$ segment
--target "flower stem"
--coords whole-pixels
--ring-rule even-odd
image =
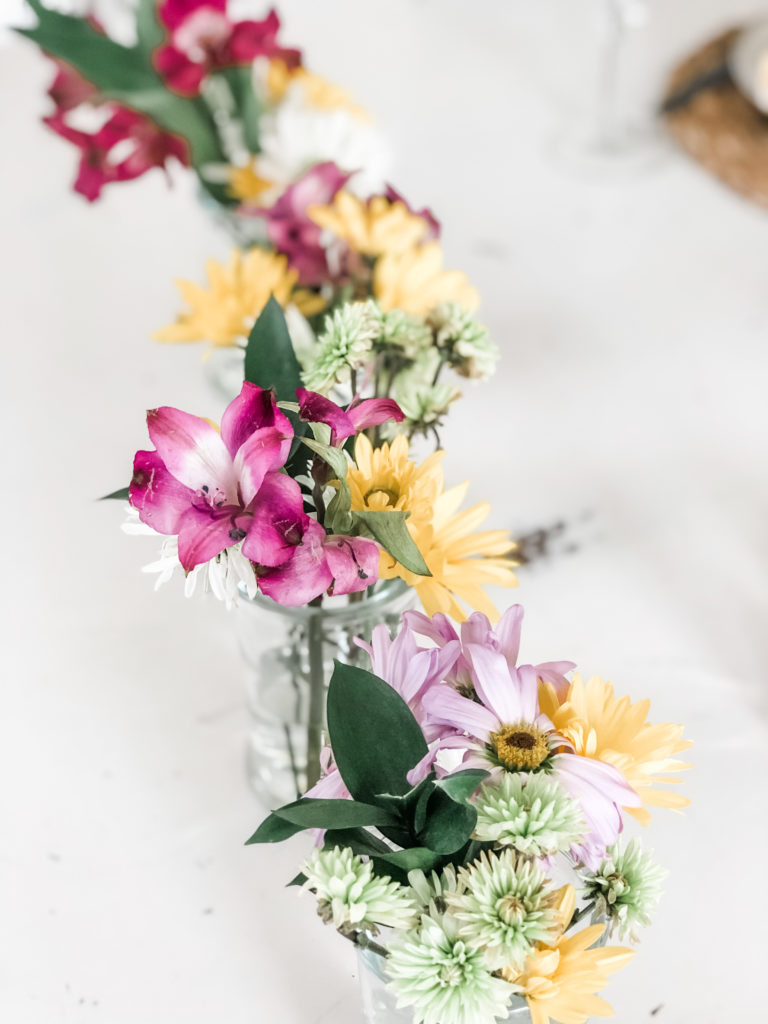
[[[389,955],[388,949],[375,942],[364,932],[360,931],[346,932],[339,930],[339,934],[348,939],[356,946],[363,950],[369,950],[373,953],[386,959]]]
[[[323,648],[323,629],[322,614],[318,603],[316,612],[310,615],[308,623],[308,646],[310,687],[307,732],[307,790],[319,780],[321,771],[320,760],[324,727],[325,691]]]

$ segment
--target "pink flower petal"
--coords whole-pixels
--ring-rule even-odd
[[[356,430],[353,420],[343,409],[331,400],[317,393],[309,391],[303,388],[298,388],[297,393],[300,409],[299,414],[301,419],[307,422],[319,422],[324,423],[331,427],[332,437],[331,443],[335,444],[339,441],[344,440],[354,434]]]
[[[494,632],[498,642],[499,648],[506,658],[511,668],[516,665],[519,653],[520,639],[524,610],[522,605],[516,604],[506,610],[495,627]]]
[[[536,698],[536,679],[532,682],[525,677],[521,678],[517,670],[510,670],[506,660],[502,654],[482,646],[470,645],[464,649],[473,669],[473,678],[478,695],[486,706],[491,709],[502,723],[511,724],[521,721],[532,722],[538,713]]]
[[[323,593],[331,584],[333,577],[325,556],[324,543],[326,535],[322,526],[310,518],[300,546],[295,548],[293,557],[283,565],[258,574],[258,581],[260,590],[278,603],[287,606],[302,606]]]
[[[285,473],[269,472],[265,477],[255,498],[248,509],[251,514],[247,536],[243,542],[242,552],[250,560],[263,566],[272,567],[280,566],[292,558],[297,547],[301,542],[309,520],[303,508],[303,500],[299,484]]]
[[[347,414],[353,425],[353,433],[371,426],[378,425],[389,420],[393,420],[397,422],[403,422],[404,414],[399,406],[394,400],[387,398],[378,398],[361,401],[357,404],[353,403],[347,410]]]
[[[282,468],[290,452],[292,433],[287,435],[280,426],[257,429],[240,447],[234,460],[234,472],[239,482],[242,501],[247,505],[255,498],[268,472]]]
[[[230,402],[223,414],[221,425],[221,436],[232,458],[236,457],[238,451],[248,438],[258,430],[265,427],[277,427],[287,438],[292,438],[293,430],[289,420],[276,406],[274,393],[270,390],[265,390],[250,382],[245,381],[238,396]]]
[[[236,524],[230,515],[218,515],[210,509],[190,508],[181,519],[178,537],[178,547],[179,559],[185,571],[189,572],[198,565],[210,560],[241,538]]]
[[[379,554],[378,544],[370,540],[340,535],[330,535],[325,541],[324,548],[328,566],[333,576],[332,593],[339,595],[365,590],[378,580]]]
[[[147,423],[150,437],[165,465],[175,478],[194,491],[201,491],[212,505],[235,504],[237,500],[237,484],[232,461],[218,432],[204,419],[170,407],[162,407],[147,412]]]
[[[485,742],[490,734],[500,728],[501,722],[490,710],[460,695],[449,686],[434,686],[422,698],[423,705],[431,718],[464,732]]]
[[[159,455],[156,451],[137,451],[134,460],[133,476],[129,488],[129,500],[132,506],[138,510],[140,520],[161,534],[177,534],[182,516],[190,507],[195,496],[194,492],[182,484],[168,471]]]

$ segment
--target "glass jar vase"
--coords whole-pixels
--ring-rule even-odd
[[[387,985],[387,977],[384,969],[385,963],[384,957],[368,949],[358,949],[358,963],[363,1009],[363,1019],[366,1024],[413,1024],[414,1016],[413,1009],[409,1007],[397,1009],[397,998]],[[532,1018],[526,1002],[522,997],[512,996],[508,1015],[503,1024],[530,1024]]]
[[[236,615],[238,641],[246,667],[246,692],[251,719],[246,758],[248,778],[257,794],[272,808],[294,800],[320,777],[320,754],[326,742],[326,696],[334,661],[368,667],[368,655],[353,642],[357,636],[369,642],[372,629],[381,622],[394,630],[403,612],[415,604],[415,593],[400,580],[381,581],[364,593],[328,599],[316,606],[284,607],[260,595],[253,599],[241,596]]]

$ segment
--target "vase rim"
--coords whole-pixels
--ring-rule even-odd
[[[361,600],[338,605],[328,604],[317,606],[284,606],[261,594],[251,598],[247,593],[242,583],[239,588],[238,601],[242,606],[256,609],[295,620],[308,620],[321,615],[325,621],[343,622],[356,619],[413,593],[412,589],[401,579],[378,581]]]

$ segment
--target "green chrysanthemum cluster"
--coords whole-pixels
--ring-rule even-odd
[[[375,876],[370,862],[365,863],[348,848],[335,848],[315,851],[301,870],[306,878],[303,888],[311,890],[318,898],[318,912],[326,923],[332,922],[336,928],[345,933],[361,928],[376,932],[376,924],[396,928],[408,928],[414,923],[417,909],[407,889],[388,877]]]
[[[494,373],[499,354],[497,348],[490,338],[486,328],[476,322],[472,314],[457,304],[445,302],[437,305],[429,313],[427,322],[432,330],[436,346],[446,352],[446,361],[462,376],[479,379],[485,379]]]
[[[391,986],[398,997],[398,1006],[413,1007],[415,1024],[468,1024],[472,1021],[488,1021],[506,1017],[510,997],[516,991],[515,987],[491,974],[483,951],[472,947],[458,934],[458,922],[449,915],[433,914],[422,916],[420,927],[400,941],[391,945],[386,967],[391,980]]]
[[[469,866],[461,869],[458,876],[460,885],[459,892],[446,897],[449,911],[460,924],[459,934],[474,948],[484,950],[490,967],[494,970],[506,967],[521,969],[529,952],[536,942],[547,943],[555,939],[560,929],[560,922],[555,903],[556,890],[534,863],[509,849],[499,853],[485,852]]]
[[[594,902],[596,915],[607,918],[609,925],[609,934],[617,931],[620,938],[628,937],[637,942],[637,929],[650,924],[650,915],[656,908],[662,892],[662,883],[667,873],[658,865],[649,852],[644,850],[638,840],[633,839],[623,851],[619,842],[607,850],[607,858],[596,872],[585,875],[583,895],[589,901]]]
[[[433,336],[423,317],[414,314],[410,314],[398,309],[393,309],[382,314],[382,329],[379,338],[379,347],[386,347],[391,346],[400,350],[403,356],[409,359],[416,359],[419,354],[432,347]]]
[[[382,329],[382,315],[380,307],[372,299],[362,302],[352,302],[339,307],[326,318],[323,332],[319,338],[315,357],[311,365],[304,373],[304,381],[308,389],[326,393],[336,385],[349,382],[352,371],[363,366],[370,358],[374,341],[380,337]]]
[[[586,836],[587,828],[578,802],[563,790],[556,781],[543,774],[505,773],[497,784],[490,784],[482,787],[475,800],[478,816],[475,835],[481,841],[491,841],[513,847],[521,853],[534,857],[547,857],[567,850]]]
[[[454,384],[435,382],[442,359],[440,352],[433,348],[428,348],[416,356],[413,363],[394,377],[392,388],[392,396],[406,416],[401,424],[389,424],[384,436],[391,436],[398,432],[404,432],[410,434],[427,432],[430,428],[439,426],[452,403],[462,395],[460,391]]]

